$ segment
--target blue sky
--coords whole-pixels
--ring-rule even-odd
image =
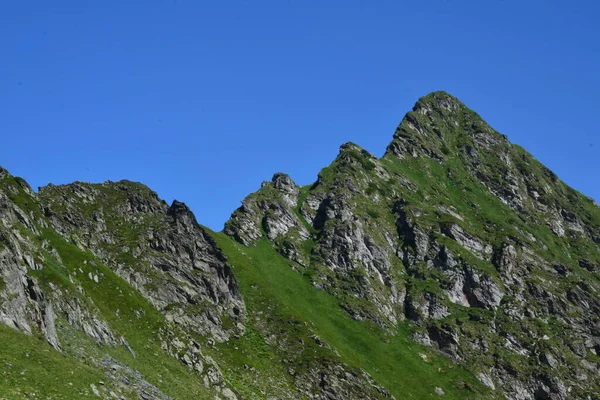
[[[0,7],[0,165],[27,179],[34,188],[49,183],[129,179],[146,183],[168,201],[175,199],[188,203],[202,224],[218,230],[243,198],[278,171],[288,172],[298,184],[313,183],[319,170],[334,159],[341,143],[352,141],[381,156],[399,121],[419,97],[435,90],[445,90],[460,98],[512,141],[523,146],[569,184],[590,197],[600,200],[600,130],[599,125],[600,85],[600,1],[427,0],[423,1],[312,1],[308,0],[266,1],[21,1],[4,2]]]

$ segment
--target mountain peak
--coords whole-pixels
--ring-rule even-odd
[[[413,108],[413,111],[437,109],[441,109],[449,111],[458,109],[465,106],[459,99],[452,95],[444,91],[434,91],[418,99],[416,103]]]
[[[596,373],[600,342],[597,326],[589,323],[600,307],[598,272],[600,264],[600,213],[590,200],[571,189],[523,149],[513,145],[460,100],[446,92],[436,91],[420,98],[402,120],[382,161],[350,141],[342,145],[336,159],[319,173],[317,183],[302,188],[295,200],[285,204],[271,186],[249,197],[229,221],[224,233],[251,249],[255,244],[261,253],[266,239],[294,270],[304,275],[315,288],[333,294],[341,308],[358,321],[366,321],[384,332],[396,333],[399,322],[411,325],[411,340],[440,351],[471,371],[488,393],[459,394],[456,398],[523,398],[582,399],[597,396],[598,378],[580,379],[584,366],[593,361]],[[394,394],[400,398],[409,397],[404,388]]]
[[[441,161],[445,159],[448,154],[454,153],[467,145],[478,147],[482,146],[488,148],[492,145],[503,142],[508,143],[507,138],[497,132],[475,112],[469,108],[457,98],[444,91],[436,91],[418,99],[412,110],[406,114],[395,131],[393,139],[386,151],[386,155],[393,155],[401,159],[407,156],[418,157],[423,155]]]

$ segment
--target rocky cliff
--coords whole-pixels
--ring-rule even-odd
[[[379,399],[426,398],[588,399],[600,398],[600,294],[600,208],[591,200],[566,185],[522,148],[512,144],[456,98],[442,91],[421,98],[400,124],[381,159],[352,143],[345,143],[333,163],[322,170],[314,184],[300,187],[286,174],[278,173],[245,199],[219,234],[200,226],[184,202],[166,203],[144,185],[126,181],[91,184],[48,185],[35,193],[24,181],[0,170],[0,335],[7,346],[0,358],[4,381],[0,383],[0,396],[63,398]]]
[[[567,186],[523,149],[511,143],[457,99],[442,91],[421,98],[399,125],[382,159],[351,143],[343,144],[335,161],[321,172],[313,185],[300,188],[288,176],[277,174],[257,192],[247,197],[226,226],[224,232],[247,246],[264,236],[300,273],[310,276],[313,286],[333,294],[352,319],[374,322],[390,335],[408,321],[414,341],[433,347],[469,369],[486,386],[510,399],[593,398],[598,394],[598,271],[600,256],[600,209],[593,201]]]

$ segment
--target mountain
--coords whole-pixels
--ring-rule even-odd
[[[595,202],[567,186],[526,151],[508,141],[459,100],[443,91],[421,97],[401,122],[381,159],[352,143],[341,145],[339,154],[311,186],[298,186],[287,174],[277,173],[243,201],[220,233],[200,226],[186,204],[176,201],[169,205],[143,184],[126,181],[91,184],[48,185],[34,192],[24,180],[0,171],[0,336],[4,346],[0,356],[0,398],[240,399],[600,399],[600,209]]]

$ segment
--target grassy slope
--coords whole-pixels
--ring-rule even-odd
[[[158,334],[165,323],[161,314],[123,280],[106,267],[101,264],[91,255],[66,242],[53,231],[45,230],[44,237],[58,251],[66,266],[66,270],[49,267],[35,274],[42,283],[62,284],[64,288],[72,294],[78,293],[75,287],[64,287],[68,281],[65,275],[77,271],[87,298],[83,303],[93,304],[108,323],[117,338],[124,336],[136,353],[136,359],[123,347],[99,347],[84,334],[72,330],[65,321],[58,319],[57,323],[65,349],[64,353],[56,352],[43,340],[31,337],[0,324],[0,339],[3,347],[0,353],[0,373],[9,372],[0,377],[0,396],[18,396],[28,397],[24,393],[44,393],[45,398],[62,399],[85,398],[90,392],[90,383],[99,386],[99,381],[108,381],[103,372],[89,360],[82,362],[71,356],[78,353],[78,348],[83,347],[87,353],[97,359],[107,354],[139,371],[145,379],[165,393],[178,399],[210,398],[210,391],[203,386],[201,378],[162,350]],[[102,276],[98,284],[87,277],[88,271]]]
[[[243,248],[220,234],[215,234],[219,244],[228,254],[243,294],[252,312],[253,302],[261,305],[257,309],[266,310],[265,304],[274,303],[278,309],[290,317],[311,323],[320,336],[339,351],[344,361],[353,366],[362,367],[399,398],[432,396],[434,385],[421,382],[435,382],[447,392],[449,397],[464,398],[469,392],[455,390],[457,381],[463,381],[480,390],[480,386],[466,373],[448,364],[446,359],[438,359],[426,365],[418,354],[428,352],[408,339],[408,325],[402,326],[390,342],[383,342],[380,335],[369,330],[369,325],[351,320],[339,307],[339,299],[313,288],[306,277],[293,271],[286,259],[275,253],[265,240],[255,247]],[[384,157],[382,161],[388,172],[409,178],[417,190],[406,190],[387,182],[372,181],[372,192],[378,191],[386,199],[391,191],[400,189],[400,196],[412,206],[416,206],[425,212],[419,222],[436,226],[442,223],[456,223],[477,236],[499,246],[509,238],[521,237],[523,241],[549,259],[559,259],[582,276],[590,275],[577,266],[577,259],[572,259],[568,252],[570,239],[559,240],[540,219],[525,220],[504,204],[467,171],[457,153],[448,157],[444,165],[429,159],[410,159],[399,161],[393,157]],[[479,260],[454,242],[442,236],[438,238],[451,248],[454,253],[485,273],[497,279],[497,271],[491,263]],[[473,336],[484,333],[475,321],[482,317],[495,318],[495,313],[468,309],[455,314],[451,323],[456,319],[473,329]],[[367,214],[374,219],[390,216],[388,203],[375,204],[367,201],[364,205]],[[438,205],[452,205],[457,212],[467,217],[464,222],[437,210]],[[330,181],[337,172],[335,164],[320,171],[326,181]],[[572,254],[591,256],[596,253],[580,246],[570,248]],[[511,321],[499,321],[503,329],[519,329]],[[310,189],[304,186],[301,191],[300,206]],[[538,240],[533,242],[522,237],[526,231]],[[491,354],[484,354],[476,362],[488,362]],[[500,343],[496,350],[509,360]],[[526,361],[519,359],[511,363],[520,366]],[[578,198],[577,203],[587,205],[585,199]],[[589,211],[592,216],[598,216],[597,209]],[[438,287],[432,282],[418,281],[433,286]],[[355,158],[362,162],[363,158],[359,153]]]
[[[0,398],[16,399],[27,398],[64,399],[98,398],[92,393],[90,385],[94,384],[98,386],[98,382],[106,379],[101,372],[71,358],[51,348],[45,341],[33,336],[28,336],[0,323],[0,338],[2,345],[0,353]]]
[[[0,397],[19,398],[28,397],[23,393],[43,393],[46,398],[67,399],[82,398],[91,393],[90,384],[96,384],[100,381],[109,382],[104,372],[90,360],[89,356],[99,359],[106,354],[139,371],[145,379],[166,394],[178,399],[210,398],[214,395],[205,387],[200,377],[161,349],[159,330],[165,326],[165,318],[141,294],[89,252],[82,250],[51,229],[42,229],[39,237],[22,226],[17,225],[24,237],[44,248],[52,247],[58,252],[63,263],[58,262],[47,250],[43,251],[45,269],[29,272],[36,278],[45,291],[51,291],[50,283],[57,286],[67,296],[77,296],[82,304],[86,305],[108,323],[117,340],[123,336],[136,353],[135,359],[123,346],[109,347],[99,347],[83,333],[75,331],[57,314],[57,324],[64,351],[60,354],[43,341],[0,325]],[[0,183],[12,201],[22,209],[43,219],[35,200],[22,189],[24,184],[20,178],[6,176]],[[80,282],[85,293],[80,293],[70,279]],[[97,284],[88,277],[88,272],[97,275],[101,278]],[[87,355],[85,361],[77,361],[82,359],[81,350]],[[7,363],[13,364],[12,371]],[[27,352],[31,357],[23,356]],[[24,369],[25,375],[19,375]],[[40,245],[45,241],[47,245]]]
[[[117,337],[123,336],[136,353],[136,359],[121,346],[103,349],[106,353],[136,369],[151,383],[165,393],[178,399],[195,398],[199,396],[208,396],[208,391],[204,387],[200,378],[181,363],[168,355],[162,350],[158,334],[165,323],[162,314],[153,307],[136,291],[121,278],[94,258],[91,253],[84,252],[75,246],[65,241],[53,231],[45,230],[44,235],[51,245],[58,251],[70,275],[77,271],[86,295],[92,300]],[[101,276],[99,283],[87,278],[88,271]],[[80,268],[84,273],[78,272]]]
[[[485,389],[469,374],[446,359],[432,354],[429,349],[419,346],[409,339],[406,327],[402,327],[389,343],[383,342],[377,334],[369,330],[366,324],[353,320],[340,308],[337,300],[326,292],[314,289],[306,277],[293,271],[287,261],[273,250],[269,243],[264,240],[253,247],[243,247],[222,233],[212,233],[219,245],[227,254],[248,306],[251,322],[259,304],[270,303],[276,307],[279,313],[309,324],[316,333],[338,351],[343,361],[352,366],[363,368],[398,399],[409,398],[423,399],[440,397],[434,392],[435,387],[441,387],[446,393],[447,399],[484,398],[466,388],[471,388],[479,393],[484,393]],[[421,354],[427,356],[428,361],[424,361]]]
[[[396,335],[389,341],[382,340],[378,332],[372,332],[368,324],[352,320],[339,307],[339,299],[312,287],[307,277],[293,271],[287,260],[277,254],[267,242],[263,241],[254,247],[243,247],[221,234],[213,234],[229,257],[249,308],[249,321],[253,321],[258,312],[274,307],[282,318],[282,330],[288,328],[284,320],[298,320],[306,323],[323,339],[332,345],[340,353],[342,360],[352,366],[364,368],[398,398],[436,398],[433,389],[438,385],[446,391],[446,398],[487,397],[485,390],[470,374],[410,340],[408,324],[400,326]],[[527,243],[549,259],[560,259],[582,275],[587,276],[566,253],[568,239],[558,240],[544,223],[523,220],[465,171],[458,157],[449,157],[444,166],[432,160],[405,160],[401,162],[386,157],[382,160],[390,173],[398,173],[410,179],[418,190],[414,191],[400,189],[401,196],[412,204],[427,209],[423,219],[434,225],[446,222],[461,224],[470,232],[499,246],[509,237],[522,237],[524,231],[531,234],[539,241]],[[286,378],[280,358],[264,343],[264,339],[250,326],[251,335],[236,344],[236,348],[224,349],[221,355],[227,354],[230,363],[240,363],[243,352],[244,362],[264,372]],[[454,245],[452,250],[480,270],[497,278],[497,272],[491,263],[479,260]],[[456,314],[455,318],[477,330],[479,325],[472,322],[472,314],[494,317],[495,313],[469,309]],[[374,219],[389,215],[389,204],[366,204],[368,214]],[[434,207],[438,204],[452,205],[461,214],[469,217],[463,222],[449,215],[443,215]],[[382,182],[372,190],[380,190],[384,198],[388,197],[387,182]],[[309,188],[303,187],[299,204],[306,198]],[[586,250],[570,249],[575,253],[593,255]],[[428,355],[429,362],[424,362],[420,354]],[[510,321],[499,322],[505,330]],[[598,215],[597,210],[590,210],[591,216]],[[243,378],[243,371],[239,371],[236,378]],[[524,360],[515,360],[516,364],[521,365]],[[580,204],[588,205],[586,201],[579,199]],[[474,392],[467,391],[465,387],[473,388]],[[326,175],[330,168],[321,172]]]

